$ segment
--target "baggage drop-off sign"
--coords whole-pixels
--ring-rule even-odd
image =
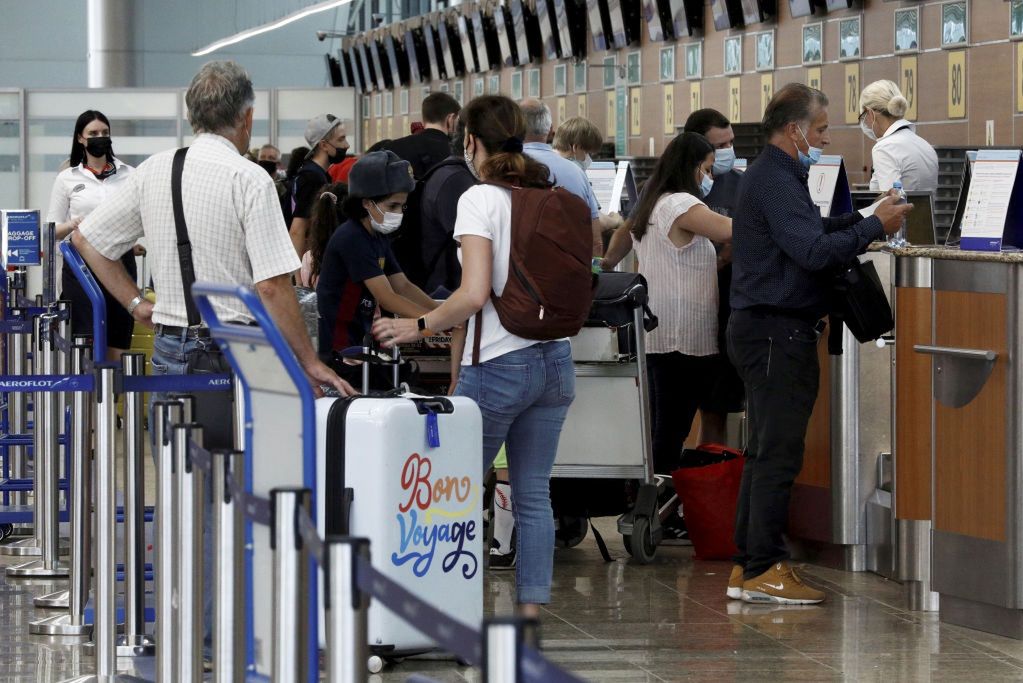
[[[0,212],[0,225],[2,232],[3,266],[36,266],[41,264],[41,233],[40,212],[36,210],[5,210]]]

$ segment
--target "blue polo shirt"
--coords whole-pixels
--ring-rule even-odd
[[[556,187],[560,187],[582,198],[590,208],[591,220],[596,220],[599,216],[599,206],[585,173],[577,164],[563,157],[548,144],[530,142],[523,145],[524,153],[549,168],[549,179]]]
[[[808,190],[808,171],[801,163],[776,146],[768,144],[746,173],[739,186],[739,195],[734,207],[732,230],[733,270],[731,301],[733,310],[764,306],[817,315],[828,313],[833,269],[849,262],[872,242],[884,236],[882,222],[875,216],[864,218],[857,213],[831,218],[822,217]]]

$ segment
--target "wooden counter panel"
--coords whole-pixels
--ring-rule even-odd
[[[896,519],[931,520],[932,453],[931,442],[932,365],[930,357],[913,351],[914,345],[932,343],[931,288],[900,288],[895,288],[896,306],[896,438],[895,449],[896,491]]]
[[[818,354],[820,366],[820,385],[817,398],[807,431],[805,442],[805,450],[803,466],[800,475],[796,478],[796,483],[830,489],[831,448],[830,437],[830,369],[831,359],[827,352],[827,342],[828,330],[821,337],[818,347]]]
[[[964,407],[957,409],[947,407],[935,401],[935,486],[934,515],[935,529],[997,541],[1004,541],[1006,534],[1006,422],[1007,418],[1006,391],[1007,374],[1006,345],[1006,296],[1001,294],[943,291],[935,291],[935,343],[939,346],[992,350],[999,353],[994,370],[977,397]]]

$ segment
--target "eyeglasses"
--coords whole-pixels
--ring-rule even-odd
[[[867,113],[868,109],[864,109],[864,111],[860,114],[858,118],[858,122],[862,122]]]

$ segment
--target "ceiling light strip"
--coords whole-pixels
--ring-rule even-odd
[[[332,9],[344,4],[351,2],[351,0],[327,0],[315,4],[293,13],[273,22],[242,31],[226,38],[216,41],[196,51],[192,52],[192,56],[203,56],[255,36],[272,31],[294,22],[315,14]]]

